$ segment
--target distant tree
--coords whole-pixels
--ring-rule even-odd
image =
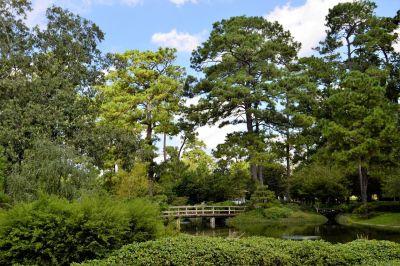
[[[400,199],[400,169],[396,168],[387,168],[383,170],[384,177],[382,180],[382,188],[383,196],[396,199]]]
[[[321,42],[321,46],[319,48],[322,54],[328,54],[335,55],[337,59],[342,47],[343,47],[345,67],[348,69],[354,69],[355,65],[353,64],[354,58],[358,50],[357,44],[356,42],[357,36],[365,31],[368,23],[373,14],[376,5],[374,2],[367,0],[357,1],[344,3],[340,3],[331,8],[326,18],[327,34],[325,40]]]
[[[289,197],[289,182],[294,164],[300,161],[306,160],[309,146],[316,144],[311,142],[307,136],[315,125],[316,121],[314,111],[318,105],[317,98],[318,94],[316,85],[310,77],[304,73],[301,63],[287,65],[285,70],[281,77],[275,85],[275,89],[277,97],[276,101],[280,107],[278,111],[275,124],[273,128],[278,134],[274,143],[274,151],[284,162],[286,170],[286,196]]]
[[[340,3],[332,8],[326,18],[326,25],[328,28],[326,39],[322,42],[319,48],[322,54],[327,56],[331,61],[335,61],[340,69],[358,70],[363,72],[372,65],[381,69],[385,69],[389,72],[385,79],[386,95],[390,101],[397,102],[400,92],[399,85],[399,66],[398,53],[395,51],[394,46],[398,39],[398,33],[396,33],[400,21],[399,13],[394,17],[380,17],[376,15],[374,11],[378,6],[372,1],[366,0],[360,0],[352,2]]]
[[[396,30],[399,24],[398,13],[394,18],[388,17],[380,17],[375,14],[376,5],[373,1],[359,0],[339,4],[330,9],[326,17],[327,35],[325,39],[318,48],[323,58],[317,58],[313,57],[302,60],[307,72],[317,84],[320,92],[319,105],[314,112],[317,122],[314,129],[320,129],[315,138],[314,154],[324,157],[323,161],[336,160],[351,169],[357,169],[358,179],[362,200],[366,201],[368,197],[368,184],[374,170],[380,166],[387,167],[393,167],[397,165],[399,150],[398,134],[400,126],[398,116],[399,74],[399,56],[393,47],[398,37]]]
[[[379,79],[376,78],[377,73],[372,71],[367,74],[352,70],[340,84],[340,89],[330,96],[327,101],[331,112],[331,119],[326,119],[323,134],[327,141],[326,146],[332,157],[338,161],[343,162],[350,167],[356,168],[358,172],[360,185],[361,197],[363,202],[367,202],[368,172],[374,159],[385,155],[381,153],[394,139],[398,134],[397,121],[394,115],[395,107],[389,103],[385,95],[385,91],[384,87],[380,86]]]
[[[194,91],[194,95],[201,96],[197,105],[193,107],[193,112],[197,112],[199,121],[214,124],[218,123],[220,127],[227,125],[244,125],[248,140],[259,138],[270,124],[276,111],[273,92],[270,83],[280,76],[282,66],[296,57],[299,44],[294,41],[289,32],[283,30],[282,26],[277,23],[271,23],[261,17],[248,17],[240,16],[214,23],[209,39],[193,52],[191,60],[192,66],[196,69],[204,72],[205,76],[199,83]],[[263,182],[262,171],[257,160],[258,155],[250,153],[249,158],[251,175],[253,179]],[[247,147],[251,148],[255,145],[250,143]]]
[[[291,193],[292,197],[301,200],[311,202],[319,201],[324,203],[333,204],[343,202],[347,199],[350,194],[348,187],[348,181],[344,172],[338,166],[330,165],[325,165],[318,162],[314,162],[309,165],[304,166],[296,171],[290,180],[291,184]]]
[[[229,163],[229,167],[224,167],[223,165],[219,165],[214,174],[213,184],[212,188],[214,193],[215,200],[218,201],[230,200],[249,196],[253,192],[255,188],[255,184],[250,175],[249,167],[249,163],[245,161],[240,161],[236,162]]]

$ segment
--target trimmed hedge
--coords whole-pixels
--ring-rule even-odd
[[[115,252],[108,259],[91,261],[81,264],[86,266],[95,265],[361,265],[383,264],[386,262],[400,260],[400,244],[387,241],[377,241],[359,240],[344,244],[332,244],[322,241],[294,241],[260,237],[253,237],[238,239],[228,239],[209,237],[197,237],[182,235],[177,237],[127,245]]]
[[[103,258],[112,251],[134,241],[144,241],[155,238],[163,233],[164,228],[160,217],[158,206],[145,200],[139,199],[128,201],[118,201],[105,197],[86,198],[79,201],[70,202],[54,197],[45,197],[31,203],[18,204],[11,209],[0,213],[0,265],[22,264],[37,265],[67,265],[73,262],[80,262],[88,259]]]

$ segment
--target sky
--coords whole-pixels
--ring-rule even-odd
[[[122,52],[128,49],[154,50],[161,46],[166,47],[175,47],[178,51],[177,64],[186,67],[188,74],[196,74],[190,67],[190,59],[191,51],[208,38],[214,22],[234,16],[242,15],[251,16],[262,16],[272,21],[279,21],[285,29],[290,30],[295,39],[303,44],[299,56],[311,55],[315,46],[324,38],[324,19],[330,8],[341,2],[350,2],[351,0],[199,0],[32,0],[33,11],[28,15],[27,21],[29,25],[45,25],[44,16],[46,8],[52,5],[61,6],[79,14],[97,24],[105,34],[105,40],[101,43],[100,47],[103,52]],[[199,129],[199,138],[205,142],[209,151],[224,141],[225,136],[228,132],[232,132],[234,128],[229,126],[221,129],[214,127],[204,127]],[[382,16],[393,16],[400,8],[400,0],[375,0],[378,6],[376,13]],[[173,144],[178,140],[172,140]],[[400,43],[397,48],[400,50]]]

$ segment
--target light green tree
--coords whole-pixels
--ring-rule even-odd
[[[176,50],[168,48],[161,48],[156,51],[149,51],[141,52],[137,50],[127,51],[125,53],[112,55],[113,65],[106,78],[106,84],[100,88],[104,98],[102,106],[102,118],[104,122],[133,131],[139,134],[144,134],[147,147],[144,159],[148,164],[148,177],[151,184],[154,180],[155,166],[154,160],[155,154],[156,133],[176,135],[177,131],[177,126],[174,119],[179,112],[179,107],[182,101],[184,69],[173,64],[176,58]],[[150,194],[153,192],[150,188]]]

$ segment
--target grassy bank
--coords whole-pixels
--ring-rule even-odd
[[[343,225],[350,226],[370,227],[382,230],[393,231],[400,232],[400,213],[390,213],[387,212],[383,213],[377,213],[372,215],[367,218],[356,214],[344,214],[337,217],[337,222]]]
[[[298,231],[302,231],[307,227],[323,224],[327,222],[327,218],[319,214],[300,210],[301,209],[290,207],[280,206],[278,207],[274,207],[263,209],[262,208],[249,211],[228,220],[228,225],[236,228],[250,235],[262,235],[278,237],[288,234],[294,234]]]
[[[394,265],[390,263],[400,259],[400,244],[387,241],[377,241],[359,240],[344,244],[332,244],[322,241],[293,241],[259,237],[252,237],[237,239],[228,239],[209,237],[180,236],[172,238],[167,238],[141,243],[130,244],[115,252],[108,259],[87,262],[83,265]]]

